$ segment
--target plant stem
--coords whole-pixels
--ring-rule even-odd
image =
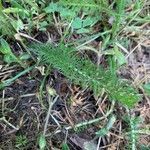
[[[4,81],[3,80],[1,84],[0,82],[0,89],[10,85],[17,79],[23,75],[30,71],[34,68],[34,66],[30,66],[32,67],[29,67],[23,71],[19,73],[15,76],[11,78]]]
[[[7,121],[5,117],[1,117],[3,118],[0,118],[0,121],[4,121],[5,123],[11,127],[16,130],[19,130],[19,127],[16,127],[9,122]]]
[[[131,133],[132,144],[131,148],[132,150],[136,150],[136,134],[134,125],[133,118],[130,114],[128,107],[127,109],[126,109],[130,118],[130,121]]]
[[[56,96],[54,99],[54,101],[50,95],[49,96],[49,100],[48,98],[49,102],[49,108],[47,113],[46,120],[44,127],[43,135],[45,136],[47,129],[48,124],[51,113],[52,108],[55,103],[57,100],[59,96]]]

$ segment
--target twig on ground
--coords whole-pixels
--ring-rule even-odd
[[[5,123],[11,127],[16,130],[19,130],[19,127],[15,127],[14,125],[7,121],[5,117],[1,117],[3,118],[0,118],[0,121],[4,121]]]
[[[63,131],[64,130],[69,130],[75,128],[79,128],[80,127],[89,125],[100,121],[104,119],[110,115],[113,111],[115,103],[116,102],[112,101],[111,107],[109,111],[107,112],[105,116],[98,118],[83,122],[79,123],[74,126],[71,126],[65,127],[62,129],[56,130],[55,133],[51,134],[47,134],[46,137],[51,136],[54,134],[57,134]]]
[[[49,96],[48,100],[49,102],[49,108],[47,113],[46,120],[44,127],[43,135],[45,136],[47,129],[48,124],[51,113],[52,108],[55,103],[57,100],[59,96],[56,96],[54,99],[54,101],[50,95]]]

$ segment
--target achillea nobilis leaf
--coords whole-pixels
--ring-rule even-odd
[[[84,88],[90,88],[95,94],[99,94],[102,89],[106,89],[105,90],[111,99],[116,100],[123,104],[125,106],[129,107],[133,107],[135,103],[139,100],[139,97],[136,90],[132,87],[118,78],[114,80],[114,79],[110,70],[108,69],[106,70],[101,67],[97,68],[98,67],[89,60],[90,59],[81,58],[74,54],[75,49],[71,47],[65,47],[64,45],[60,45],[56,47],[49,44],[34,44],[30,46],[30,50],[36,54],[37,56],[41,58],[41,62],[45,64],[50,64],[55,68],[62,72],[66,77],[74,83],[79,85]]]

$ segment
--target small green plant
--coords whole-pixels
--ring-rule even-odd
[[[24,63],[23,64],[23,60],[27,60],[30,56],[26,54],[21,55],[19,56],[15,56],[15,55],[12,51],[9,45],[6,41],[7,40],[1,39],[0,40],[0,53],[4,54],[3,55],[4,61],[9,64],[13,63],[17,63],[21,65],[21,66],[25,68],[26,67]]]
[[[46,147],[46,139],[44,135],[42,133],[39,138],[38,142],[40,149],[40,150],[44,150]]]
[[[97,130],[96,135],[102,137],[108,134],[109,130],[112,128],[114,123],[115,123],[116,119],[116,118],[113,114],[109,119],[108,123],[107,123],[106,127],[104,127],[98,131]]]
[[[34,45],[30,46],[30,50],[32,51],[40,57],[42,62],[46,64],[52,64],[54,68],[56,68],[62,72],[65,76],[73,82],[85,88],[89,87],[92,91],[93,89],[94,94],[99,95],[102,89],[105,89],[105,91],[110,97],[110,99],[116,100],[120,102],[124,105],[130,107],[132,107],[139,99],[139,97],[135,89],[133,88],[125,82],[124,82],[116,76],[116,74],[115,70],[110,68],[106,70],[101,67],[97,67],[88,59],[77,57],[75,53],[75,48],[71,47],[67,47],[63,45],[59,45],[58,47],[53,46],[49,44],[32,44]]]
[[[21,150],[23,150],[26,146],[28,142],[28,140],[26,136],[24,135],[20,135],[16,137],[15,147]]]
[[[80,133],[86,130],[87,128],[88,130],[88,126],[86,125],[85,125],[78,127],[74,128],[74,130],[76,133]]]
[[[129,122],[128,122],[130,126],[129,128],[128,141],[129,143],[127,147],[129,148],[127,149],[136,150],[137,140],[138,138],[138,134],[136,132],[137,129],[139,124],[139,119],[134,117],[129,116],[131,117],[127,119],[129,119]]]
[[[50,16],[46,17],[45,20],[41,19],[45,17],[45,14],[44,14],[42,9],[44,8],[46,3],[45,2],[44,0],[42,1],[32,1],[28,0],[26,1],[14,0],[10,0],[12,1],[8,1],[8,5],[9,3],[10,7],[5,8],[2,4],[1,0],[0,2],[0,35],[6,35],[10,37],[12,37],[17,33],[23,30],[28,31],[26,32],[31,33],[33,29],[37,29],[41,31],[45,31],[46,29],[46,28],[50,22]],[[38,16],[42,16],[40,20]],[[40,8],[39,6],[40,4]]]
[[[128,131],[126,132],[125,137],[127,138],[128,142],[127,146],[126,148],[130,150],[130,149],[133,150],[139,149],[140,146],[142,150],[142,144],[141,146],[138,142],[138,141],[140,137],[140,135],[144,134],[149,136],[150,134],[150,128],[148,127],[142,128],[142,130],[140,126],[142,122],[142,118],[141,117],[137,117],[132,114],[131,113],[129,109],[127,109],[128,114],[129,115],[124,118],[124,119],[128,125],[129,127],[128,126]],[[146,148],[143,144],[143,147],[145,147],[145,150]]]

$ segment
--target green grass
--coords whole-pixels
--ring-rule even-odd
[[[67,131],[65,134],[65,141],[58,141],[59,145],[62,149],[69,149],[67,138],[69,130],[78,127],[84,132],[92,126],[94,121],[98,122],[102,121],[102,127],[98,128],[94,133],[95,137],[93,141],[98,138],[100,139],[105,137],[114,131],[115,125],[118,121],[122,122],[122,118],[115,112],[121,108],[123,112],[129,116],[128,119],[129,132],[126,134],[123,128],[121,132],[123,138],[127,140],[129,149],[135,150],[139,146],[137,142],[136,137],[140,138],[140,133],[136,134],[137,131],[144,131],[135,127],[142,122],[134,122],[135,117],[129,113],[135,111],[139,101],[146,100],[142,97],[147,97],[150,93],[148,80],[144,76],[142,81],[137,81],[130,71],[131,78],[124,78],[120,75],[123,68],[128,68],[129,58],[132,53],[133,47],[141,42],[145,44],[148,39],[150,32],[145,26],[150,22],[149,7],[150,4],[148,0],[114,0],[110,2],[103,0],[59,0],[51,2],[47,0],[38,0],[32,1],[14,0],[6,1],[0,0],[0,68],[5,71],[0,76],[0,87],[2,99],[2,105],[0,108],[2,115],[0,121],[7,126],[18,130],[18,126],[11,123],[11,118],[9,118],[7,104],[3,99],[8,88],[13,88],[13,83],[17,83],[21,77],[23,78],[28,74],[34,74],[34,72],[38,72],[33,78],[38,82],[40,82],[40,86],[37,87],[38,103],[41,109],[47,116],[51,115],[58,127],[50,136],[50,140],[52,135],[60,132],[64,133],[63,128]],[[55,81],[60,75],[62,79],[66,79],[68,83],[90,91],[96,102],[94,104],[95,109],[103,104],[103,98],[107,104],[104,108],[103,117],[98,116],[98,118],[92,114],[91,120],[85,120],[79,124],[75,122],[74,126],[64,126],[65,121],[60,123],[48,110],[46,95],[49,95],[46,90],[47,84],[53,85]],[[16,138],[16,148],[25,148],[29,140],[22,134]],[[49,137],[45,135],[49,131],[44,129],[44,137],[41,136],[39,141],[35,143],[44,149],[49,149],[48,140],[45,139]],[[38,121],[38,133],[33,138],[37,138],[44,126],[48,126],[44,119],[42,121],[36,113]],[[7,68],[15,67],[16,70],[24,70],[22,71],[15,71],[15,73],[7,73]],[[111,114],[107,114],[111,102],[113,106]],[[70,103],[65,109],[74,111]],[[59,75],[53,79],[56,69]],[[49,96],[54,100],[57,94]],[[42,40],[43,34],[48,42]],[[145,134],[148,135],[150,131],[146,130]],[[90,141],[91,145],[95,147],[92,141]],[[73,124],[76,119],[72,119],[69,123],[73,120]],[[40,74],[38,71],[43,72]],[[76,113],[71,116],[72,118]],[[91,125],[88,127],[85,125]],[[39,78],[41,74],[43,75]]]

